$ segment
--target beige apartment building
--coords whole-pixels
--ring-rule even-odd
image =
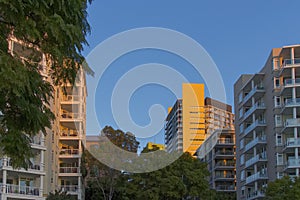
[[[234,99],[236,118],[235,122],[236,134],[237,158],[237,164],[236,168],[237,174],[237,199],[246,200],[260,199],[264,198],[264,190],[269,182],[288,174],[290,177],[299,176],[300,172],[300,160],[299,156],[300,138],[300,49],[300,45],[294,45],[273,49],[265,65],[259,73],[243,75],[237,80],[234,86]]]
[[[85,74],[83,70],[80,70],[74,87],[68,84],[64,85],[65,89],[54,86],[53,94],[53,98],[50,105],[52,110],[56,117],[52,124],[52,128],[47,130],[47,135],[41,133],[32,138],[31,146],[34,157],[31,158],[31,164],[27,170],[23,169],[13,169],[9,158],[4,156],[0,160],[0,177],[1,181],[0,196],[1,200],[21,199],[36,200],[44,200],[50,192],[57,190],[67,191],[70,194],[76,196],[78,200],[84,199],[84,192],[82,176],[80,170],[82,150],[85,143],[86,111],[86,89]],[[9,48],[12,55],[16,52],[20,55],[26,55],[26,49],[23,48],[24,44],[21,41],[11,38],[9,44]],[[48,75],[48,69],[45,57],[42,53],[39,53],[41,59],[39,63],[40,71],[46,80],[51,81]]]

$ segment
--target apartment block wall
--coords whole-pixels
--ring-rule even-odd
[[[258,74],[246,75],[242,75],[234,85],[236,121],[237,155],[237,199],[259,199],[264,197],[264,189],[267,185],[267,183],[285,175],[294,176],[299,176],[299,170],[300,166],[298,148],[300,147],[299,132],[300,101],[297,100],[300,96],[300,46],[296,45],[273,49],[265,65]]]

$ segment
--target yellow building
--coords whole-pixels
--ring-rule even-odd
[[[182,99],[177,100],[173,107],[168,109],[168,116],[166,117],[165,132],[165,143],[167,152],[178,151],[188,152],[194,155],[207,136],[211,134],[214,130],[222,128],[233,128],[234,126],[233,122],[234,116],[233,117],[231,106],[209,98],[205,98],[204,84],[190,83],[184,83],[182,86]]]
[[[155,149],[158,150],[165,150],[165,146],[162,144],[158,144],[150,142],[148,142],[145,148],[149,150]]]

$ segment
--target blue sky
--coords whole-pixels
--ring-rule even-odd
[[[233,84],[241,74],[258,72],[264,64],[272,48],[299,43],[300,31],[299,13],[300,1],[296,0],[281,1],[277,0],[267,1],[256,0],[250,1],[230,0],[226,1],[216,0],[205,1],[193,0],[188,1],[170,0],[160,1],[156,0],[146,1],[137,0],[123,1],[109,1],[95,0],[88,8],[89,20],[92,30],[91,34],[87,38],[90,46],[85,48],[84,55],[88,55],[97,45],[113,35],[133,28],[152,27],[161,27],[176,30],[189,36],[203,46],[213,59],[222,75],[226,90],[228,103],[233,105]],[[105,73],[97,88],[95,110],[102,127],[108,125],[118,128],[111,113],[110,102],[113,87],[123,74],[135,66],[148,63],[160,63],[170,66],[184,74],[190,82],[203,82],[202,78],[194,72],[190,63],[172,53],[151,49],[130,52],[114,61]],[[166,109],[174,103],[176,98],[168,89],[157,85],[145,85],[137,90],[131,97],[129,108],[132,118],[137,124],[144,126],[151,122],[147,112],[152,104],[160,104]],[[98,128],[91,121],[87,121],[87,135],[93,135],[99,133]],[[147,140],[163,143],[163,132],[146,140],[141,140],[143,146]],[[94,81],[92,77],[88,77],[88,84]]]

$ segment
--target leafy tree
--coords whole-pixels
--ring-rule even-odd
[[[85,178],[86,184],[87,186],[85,195],[86,199],[93,200],[103,199],[106,200],[118,199],[118,184],[122,174],[120,171],[114,169],[107,166],[96,159],[90,152],[86,150],[84,153],[82,160],[84,164],[82,165],[85,169],[83,170],[87,172]],[[103,139],[107,138],[113,143],[122,149],[135,153],[137,153],[137,151],[139,144],[134,135],[130,133],[125,133],[120,130],[116,130],[109,126],[106,126],[99,137],[99,149],[95,150],[101,150]],[[109,153],[108,157],[112,155],[109,149]]]
[[[43,54],[46,60],[49,71],[48,75],[56,86],[66,82],[74,83],[77,72],[81,64],[84,59],[81,53],[84,45],[87,45],[86,36],[90,30],[87,20],[87,14],[86,9],[91,0],[70,0],[66,1],[56,0],[32,0],[30,1],[0,0],[0,139],[1,153],[10,157],[14,167],[25,167],[29,165],[30,151],[30,136],[36,135],[40,131],[45,132],[45,128],[50,126],[54,116],[49,108],[49,102],[52,92],[52,87],[39,72],[39,63]],[[11,51],[9,38],[16,38],[21,44],[22,48],[19,47],[19,51]],[[92,72],[86,66],[87,72]]]
[[[299,177],[295,178],[292,178],[288,176],[285,176],[284,178],[278,179],[273,182],[268,183],[268,185],[266,191],[266,199],[275,200],[285,200],[296,199],[300,199],[300,179]]]
[[[48,198],[47,196],[46,200],[75,200],[78,198],[75,196],[71,196],[73,195],[67,194],[66,190],[65,192],[61,191],[55,190],[55,192],[51,193],[49,193]]]
[[[119,199],[143,199],[158,200],[195,199],[211,199],[214,192],[209,189],[209,185],[207,181],[208,171],[205,164],[194,158],[188,153],[184,153],[180,158],[170,165],[166,167],[159,170],[147,173],[137,174],[124,174],[123,181],[123,188],[120,189],[123,197]]]

